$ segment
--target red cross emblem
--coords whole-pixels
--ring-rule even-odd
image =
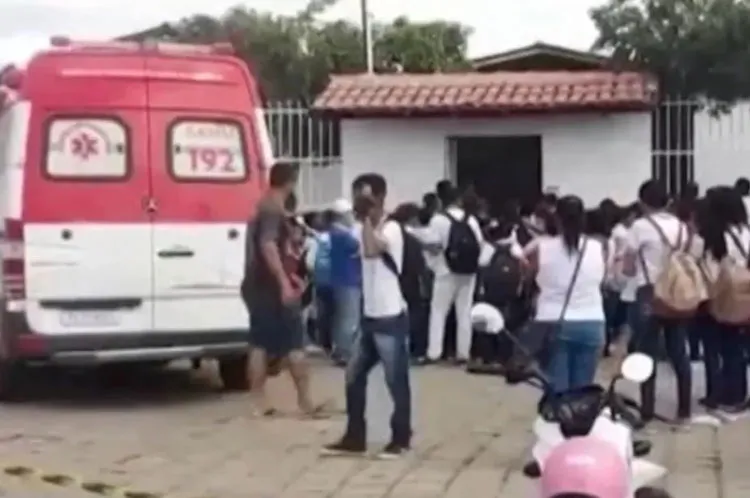
[[[98,154],[98,144],[97,139],[85,132],[81,132],[79,135],[72,139],[71,143],[72,149],[72,153],[85,161],[89,159],[90,157]]]

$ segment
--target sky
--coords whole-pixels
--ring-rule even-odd
[[[80,39],[101,40],[146,29],[161,23],[197,13],[217,15],[238,4],[279,13],[293,13],[306,6],[307,0],[169,0],[144,1],[122,0],[0,0],[0,64],[11,62],[23,64],[33,52],[45,47],[50,35],[58,34]],[[581,49],[589,48],[596,34],[587,14],[588,9],[603,2],[592,0],[369,0],[369,11],[377,20],[389,20],[404,14],[414,20],[442,19],[461,22],[475,28],[470,40],[469,55],[473,57],[490,54],[540,41]],[[345,18],[355,21],[360,19],[360,0],[339,0],[338,4],[322,17],[326,19]]]

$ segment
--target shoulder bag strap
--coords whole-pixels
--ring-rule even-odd
[[[564,317],[566,313],[574,288],[586,250],[588,241],[588,237],[584,237],[582,246],[577,257],[576,264],[564,299],[560,317],[558,321],[560,324],[564,321]]]
[[[381,260],[386,267],[400,280],[401,274],[398,269],[398,266],[395,260],[389,251],[387,250],[381,253]],[[392,220],[395,223],[397,223],[401,232],[402,238],[402,250],[404,254],[403,258],[405,257],[406,247],[406,231],[403,225]],[[402,270],[404,262],[402,258]]]
[[[679,249],[681,239],[682,229],[682,223],[680,226],[678,233],[678,238],[676,246],[671,243],[665,233],[661,226],[650,216],[644,216],[644,219],[652,225],[658,234],[663,243],[673,252]]]
[[[746,262],[750,264],[750,247],[747,251],[743,246],[737,234],[735,234],[733,230],[729,228],[726,233],[729,235],[737,249],[741,252],[740,253],[746,261]]]

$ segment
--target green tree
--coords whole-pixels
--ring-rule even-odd
[[[750,0],[609,0],[606,4],[591,11],[590,15],[599,33],[594,47],[611,53],[614,63],[622,67],[635,67],[649,71],[658,77],[662,93],[674,97],[703,99],[711,103],[715,111],[723,109],[740,99],[750,97]]]
[[[338,0],[313,0],[295,16],[283,16],[239,6],[229,10],[221,19],[203,15],[196,15],[169,26],[171,36],[179,41],[195,43],[207,43],[230,40],[241,57],[251,64],[261,81],[266,96],[273,100],[296,100],[311,101],[325,86],[331,74],[360,72],[365,69],[361,26],[342,20],[322,22],[317,17]],[[468,67],[466,52],[470,29],[458,23],[439,21],[416,23],[400,17],[391,23],[374,23],[373,32],[376,66],[384,71],[398,64],[407,72],[451,71]]]
[[[375,52],[377,59],[386,63],[397,62],[408,72],[426,73],[465,70],[470,67],[466,56],[468,41],[471,29],[459,23],[436,21],[424,23],[412,23],[405,17],[399,17],[390,24],[378,26],[375,39]]]

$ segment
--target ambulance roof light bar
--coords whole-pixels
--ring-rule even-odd
[[[127,51],[131,52],[148,51],[187,55],[234,55],[234,49],[231,43],[222,42],[205,45],[188,44],[164,42],[150,39],[143,42],[113,41],[77,41],[65,36],[52,36],[50,40],[50,45],[55,48],[63,48],[96,51]]]

